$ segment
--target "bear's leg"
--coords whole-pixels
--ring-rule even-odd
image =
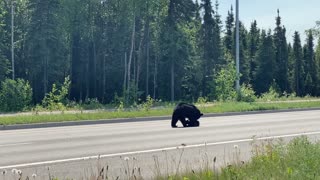
[[[200,125],[200,121],[199,123],[198,119],[192,117],[191,119],[190,117],[189,123],[189,127],[198,127]]]
[[[187,127],[188,125],[187,121],[186,121],[185,117],[180,117],[180,120],[184,127]]]
[[[196,127],[200,126],[200,122],[198,121],[196,121],[192,124],[194,124],[194,127]]]
[[[178,118],[176,117],[172,117],[171,126],[173,128],[177,127],[177,125],[176,125],[178,121]]]

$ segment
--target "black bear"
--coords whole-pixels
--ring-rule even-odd
[[[184,127],[195,127],[200,125],[200,124],[198,120],[203,114],[201,113],[197,107],[191,104],[185,103],[179,103],[175,108],[172,117],[171,125],[173,128],[178,126],[175,124],[180,120]],[[188,120],[185,119],[187,118]]]

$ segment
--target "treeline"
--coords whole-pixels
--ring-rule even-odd
[[[62,85],[66,76],[70,76],[71,83],[68,98],[73,101],[84,101],[88,99],[96,98],[103,103],[110,103],[117,97],[122,97],[125,102],[136,102],[140,99],[144,99],[149,95],[155,99],[169,100],[194,100],[200,97],[207,97],[213,100],[218,98],[217,90],[216,75],[222,69],[235,60],[235,16],[231,6],[226,19],[221,19],[218,0],[214,4],[209,0],[195,1],[187,0],[19,0],[14,2],[14,56],[15,78],[24,79],[30,83],[33,94],[32,99],[33,103],[39,103],[52,88],[52,84]],[[307,31],[307,40],[301,40],[298,31],[293,34],[293,44],[288,43],[285,27],[282,23],[279,11],[275,16],[275,28],[266,30],[258,27],[259,22],[253,21],[249,30],[240,22],[240,60],[241,84],[251,85],[257,95],[264,93],[272,86],[280,93],[295,93],[299,96],[311,95],[319,97],[320,91],[320,41],[315,39],[313,31]],[[4,82],[8,78],[12,78],[11,53],[11,0],[0,0],[0,81]],[[315,47],[316,40],[319,46]]]

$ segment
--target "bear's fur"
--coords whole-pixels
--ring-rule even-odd
[[[172,117],[171,125],[173,128],[178,126],[175,124],[180,120],[184,127],[195,127],[200,125],[198,119],[203,115],[197,107],[191,104],[185,103],[179,103],[175,108]],[[185,119],[187,118],[188,120]]]

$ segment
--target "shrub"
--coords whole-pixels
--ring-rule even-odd
[[[236,69],[233,61],[232,61],[228,63],[226,67],[222,68],[215,76],[215,83],[214,83],[216,87],[215,92],[217,97],[219,101],[222,101],[235,100],[237,94],[234,87],[234,83],[236,79]]]
[[[25,108],[30,105],[32,98],[32,89],[28,81],[24,81],[23,79],[11,80],[12,79],[7,79],[1,84],[0,99],[0,109],[3,111],[21,111]]]
[[[245,102],[253,102],[258,98],[255,95],[255,93],[251,85],[250,84],[246,85],[247,84],[242,84],[240,91],[240,93],[239,100]]]
[[[262,94],[260,98],[265,101],[268,101],[277,100],[280,96],[275,87],[273,86],[272,85],[269,89],[269,91]]]
[[[66,77],[64,82],[60,89],[57,88],[56,84],[53,84],[52,87],[52,91],[47,94],[46,95],[42,101],[42,105],[49,110],[62,110],[66,109],[65,105],[67,102],[67,96],[69,92],[70,82],[69,76],[67,77]]]
[[[97,98],[89,98],[87,99],[86,99],[84,104],[82,104],[82,107],[85,109],[99,109],[103,108],[103,106],[99,101]]]
[[[142,105],[144,111],[149,111],[153,105],[154,101],[154,99],[149,96],[151,95],[148,95],[146,99],[146,103],[145,101]]]
[[[196,103],[202,105],[207,103],[208,102],[208,98],[206,97],[200,97],[198,98]]]

